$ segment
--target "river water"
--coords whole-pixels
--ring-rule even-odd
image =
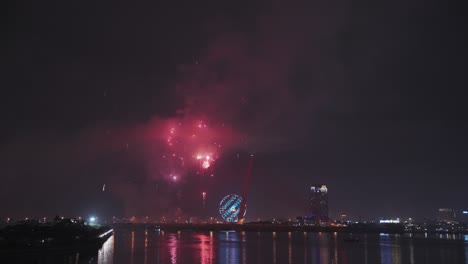
[[[134,264],[141,263],[145,264],[156,263],[184,264],[197,263],[207,264],[214,263],[287,263],[378,264],[412,264],[429,263],[468,264],[468,235],[436,234],[411,234],[399,235],[377,234],[358,234],[359,242],[344,241],[348,234],[326,233],[281,232],[223,232],[159,231],[141,228],[116,230],[113,236],[109,238],[98,252],[77,252],[64,255],[45,256],[35,259],[24,257],[13,259],[11,263],[91,263],[108,264],[117,263]]]

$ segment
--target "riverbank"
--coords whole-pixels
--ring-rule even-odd
[[[278,232],[327,232],[334,233],[332,232],[343,233],[388,233],[390,234],[405,233],[404,225],[390,224],[383,225],[377,224],[365,224],[353,225],[345,227],[331,227],[309,226],[280,225],[270,224],[247,223],[242,225],[236,224],[142,224],[122,223],[120,224],[112,224],[113,228],[123,229],[144,228],[153,230],[170,231],[188,230],[197,231],[227,231],[231,230],[236,231],[269,232],[275,231]]]
[[[49,223],[45,224],[29,223],[22,223],[9,226],[0,229],[0,254],[32,254],[45,252],[46,253],[61,252],[81,250],[98,250],[102,245],[113,233],[113,229],[105,226],[101,227],[85,225],[81,223]]]

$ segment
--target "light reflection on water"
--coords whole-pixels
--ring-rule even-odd
[[[247,257],[246,242],[245,231],[244,231],[241,233],[242,237],[242,262],[243,264],[247,263]]]
[[[409,242],[410,252],[410,264],[414,264],[415,263],[414,252],[414,248],[413,241],[412,238]]]
[[[200,263],[203,264],[209,264],[213,263],[213,242],[212,237],[205,234],[198,234],[194,236],[198,243],[199,242],[200,259]]]
[[[329,260],[329,246],[334,249],[334,245],[329,233],[319,233],[320,237],[319,242],[319,251],[318,256],[320,260],[320,263],[330,263]]]
[[[134,262],[134,241],[135,233],[133,230],[131,233],[131,264],[135,263]]]
[[[308,250],[304,250],[304,258],[303,256],[304,263],[307,263],[308,258],[307,251]],[[307,232],[303,232],[303,244],[306,244],[307,236]]]
[[[273,257],[272,263],[275,264],[276,264],[276,258],[277,260],[276,251],[276,232],[272,232],[273,247],[272,251],[273,249],[273,253],[272,257]]]
[[[337,235],[336,231],[333,235],[334,237],[333,248],[334,254],[334,258],[332,263],[334,264],[338,263],[338,258],[337,243]]]
[[[465,245],[465,264],[468,264],[468,235],[464,235]]]
[[[170,255],[171,264],[176,264],[177,262],[177,252],[178,242],[177,238],[175,234],[171,234],[170,236],[169,234],[169,239],[168,244]]]
[[[443,235],[442,238],[437,234],[416,234],[409,235],[369,234],[357,234],[360,242],[348,242],[343,239],[349,235],[341,233],[285,232],[217,232],[173,231],[155,232],[141,228],[132,229],[115,229],[115,233],[105,242],[100,250],[94,253],[74,252],[64,256],[40,256],[33,260],[29,259],[25,256],[18,256],[13,259],[4,260],[0,254],[0,263],[96,263],[100,264],[141,263],[169,263],[173,264],[196,263],[206,264],[223,263],[273,263],[346,264],[361,263],[403,264],[468,263],[468,235]]]
[[[380,239],[381,259],[381,263],[384,264],[401,264],[402,259],[401,258],[401,248],[399,239],[399,235],[380,234]]]
[[[145,242],[144,247],[144,264],[147,264],[148,255],[147,257],[148,249],[148,230],[145,230],[145,240],[144,244]]]
[[[235,232],[220,232],[218,236],[219,248],[219,256],[218,263],[241,263],[240,248],[242,242],[239,238],[239,233]]]
[[[112,235],[103,245],[101,249],[99,249],[98,254],[98,264],[101,264],[112,263],[115,261],[113,260],[114,254],[114,235]]]

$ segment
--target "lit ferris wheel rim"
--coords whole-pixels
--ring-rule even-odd
[[[222,218],[226,221],[231,223],[233,222],[237,222],[238,220],[239,213],[242,200],[242,197],[238,195],[234,194],[229,194],[222,199],[220,203],[219,212]],[[244,215],[245,217],[246,210],[244,210]]]

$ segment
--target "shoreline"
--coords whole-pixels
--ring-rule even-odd
[[[350,226],[346,227],[328,227],[306,226],[275,225],[271,224],[251,224],[249,223],[240,225],[238,224],[172,224],[150,223],[120,223],[110,225],[115,229],[131,229],[135,228],[142,229],[159,229],[162,231],[218,231],[216,232],[227,231],[266,232],[310,232],[317,233],[321,232],[328,233],[339,233],[372,234],[380,233],[395,234],[402,234],[406,233],[419,234],[468,234],[468,231],[454,232],[426,231],[405,231],[404,226],[395,224]]]

